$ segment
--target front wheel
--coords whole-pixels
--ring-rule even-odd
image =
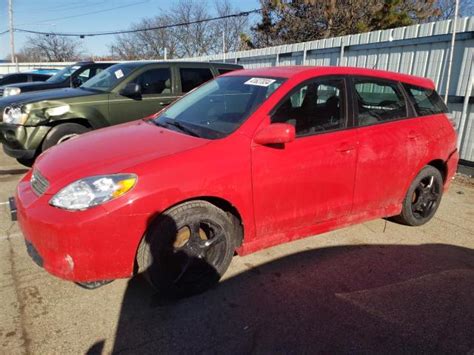
[[[419,226],[428,222],[434,215],[439,206],[441,200],[443,189],[443,179],[439,170],[431,166],[427,166],[422,169],[412,183],[403,202],[402,211],[400,215],[395,217],[394,220],[410,226]]]
[[[224,211],[205,201],[192,201],[172,208],[161,215],[150,226],[140,245],[137,255],[138,268],[144,271],[146,279],[162,294],[169,297],[178,298],[193,295],[204,291],[216,284],[227,269],[232,259],[235,248],[235,229],[231,220]]]

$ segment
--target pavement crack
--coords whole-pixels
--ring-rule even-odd
[[[25,323],[25,316],[24,312],[26,305],[23,298],[21,296],[19,290],[19,276],[15,260],[15,255],[11,237],[11,231],[15,223],[12,223],[6,232],[9,250],[8,255],[11,267],[11,276],[13,280],[14,291],[16,300],[19,306],[18,308],[19,314],[19,323],[21,334],[21,338],[23,341],[23,345],[25,353],[28,354],[30,353],[30,345],[31,341],[28,335]]]

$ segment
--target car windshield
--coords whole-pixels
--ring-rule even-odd
[[[47,82],[54,83],[59,83],[64,81],[70,77],[76,70],[80,68],[80,66],[78,65],[72,65],[74,66],[70,66],[66,67],[59,71],[47,80]]]
[[[224,137],[236,130],[261,104],[265,100],[283,83],[284,79],[280,78],[269,78],[242,76],[223,76],[211,81],[188,94],[153,119],[156,125],[173,128],[177,128],[183,132],[208,139],[215,139]]]
[[[109,92],[116,86],[124,79],[137,67],[136,64],[129,64],[126,63],[114,65],[102,71],[98,74],[80,86],[80,88],[88,90],[100,91],[105,92]]]

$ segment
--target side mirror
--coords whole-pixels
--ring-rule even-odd
[[[71,78],[71,86],[72,88],[76,88],[82,85],[82,81],[79,78],[75,77],[73,78]]]
[[[141,86],[135,83],[129,83],[121,90],[120,90],[119,94],[123,96],[131,97],[135,97],[140,96],[141,92]]]
[[[295,140],[295,127],[289,124],[283,123],[275,123],[269,125],[257,132],[254,137],[254,141],[258,144],[265,145],[278,144],[282,144],[289,143]]]

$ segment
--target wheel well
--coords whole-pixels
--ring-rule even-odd
[[[439,170],[443,178],[443,182],[446,182],[447,174],[447,168],[446,164],[443,160],[439,159],[435,160],[434,160],[428,163],[428,165],[432,166]]]
[[[53,121],[50,123],[51,127],[57,126],[64,123],[74,123],[79,124],[83,126],[88,128],[92,128],[92,126],[88,120],[83,118],[76,118],[72,119],[62,120],[57,121]]]

